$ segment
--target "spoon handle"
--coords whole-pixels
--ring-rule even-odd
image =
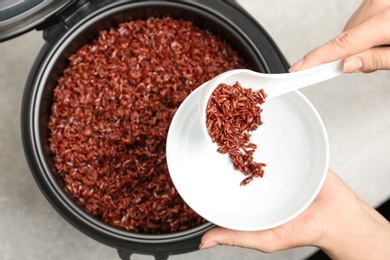
[[[265,79],[265,85],[268,78],[270,84],[272,84],[272,88],[267,88],[266,94],[268,99],[287,93],[291,91],[306,87],[332,78],[337,76],[343,73],[342,68],[342,60],[336,61],[320,65],[319,66],[304,70],[285,74],[277,74],[267,75],[267,78],[263,78]]]

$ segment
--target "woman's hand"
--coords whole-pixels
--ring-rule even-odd
[[[272,229],[254,232],[245,232],[229,230],[218,227],[207,231],[202,238],[200,248],[205,249],[218,245],[228,245],[255,249],[267,253],[302,246],[315,246],[321,248],[333,259],[390,259],[390,223],[375,210],[360,200],[348,186],[332,172],[329,171],[323,186],[317,197],[305,211],[291,221]],[[294,64],[289,70],[293,72],[340,59],[344,60],[343,67],[344,73],[360,72],[370,72],[383,69],[390,69],[390,0],[364,0],[358,9],[352,16],[346,25],[342,33],[330,41],[306,54],[303,59]]]
[[[294,64],[290,69],[290,72],[306,69],[320,64],[342,59],[344,59],[343,69],[345,73],[360,72],[372,72],[378,70],[385,70],[390,69],[390,0],[364,0],[360,6],[347,23],[343,32],[330,41],[306,54],[303,59]]]
[[[340,259],[390,259],[390,223],[377,212],[360,200],[346,184],[332,172],[329,171],[321,191],[311,205],[302,213],[291,221],[272,229],[254,232],[245,232],[229,230],[218,227],[206,232],[202,238],[200,248],[205,249],[219,245],[228,245],[254,249],[268,253],[280,250],[303,246],[316,246],[321,248],[333,258]]]

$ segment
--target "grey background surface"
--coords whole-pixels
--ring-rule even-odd
[[[23,153],[20,130],[20,109],[25,80],[43,42],[41,32],[33,31],[22,36],[4,43],[0,43],[0,225],[0,260],[29,259],[79,259],[88,260],[119,259],[115,250],[99,243],[86,236],[71,226],[49,205],[32,178]],[[377,73],[345,75],[302,91],[314,105],[323,119],[328,132],[330,144],[330,167],[365,201],[375,207],[390,196],[390,133],[390,89],[388,81],[390,75],[388,71],[375,72]],[[332,38],[340,32],[347,20],[359,4],[360,0],[343,0],[314,1],[300,0],[282,1],[239,0],[243,7],[249,11],[269,33],[291,64],[302,57],[308,51]],[[214,249],[169,257],[172,259],[240,259],[244,260],[257,259],[284,259],[299,260],[315,251],[315,248],[307,247],[269,254],[265,254],[252,250],[222,246]],[[154,259],[149,256],[135,255],[132,259]]]

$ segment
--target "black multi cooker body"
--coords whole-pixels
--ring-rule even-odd
[[[169,16],[176,19],[190,20],[196,25],[219,35],[233,46],[255,70],[268,73],[281,73],[287,71],[288,64],[276,45],[264,29],[242,8],[233,0],[145,0],[141,1],[129,0],[66,0],[62,1],[30,0],[28,1],[7,1],[0,3],[0,41],[4,41],[34,29],[42,30],[45,42],[34,63],[26,82],[22,104],[21,120],[22,138],[26,157],[33,175],[42,192],[50,203],[60,215],[76,228],[88,236],[117,250],[121,259],[129,259],[133,253],[154,255],[156,259],[167,259],[169,255],[190,252],[198,249],[200,239],[204,232],[213,227],[213,223],[206,223],[186,231],[160,235],[140,234],[114,228],[90,216],[65,194],[60,182],[56,179],[53,164],[53,157],[50,152],[48,140],[48,126],[53,90],[59,77],[68,64],[68,57],[85,44],[96,38],[99,31],[115,27],[121,23],[137,19]]]

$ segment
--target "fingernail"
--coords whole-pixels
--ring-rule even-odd
[[[359,72],[361,68],[362,70],[363,64],[363,63],[360,57],[354,57],[347,59],[344,61],[343,68],[343,72],[346,73],[350,73]]]
[[[219,245],[218,242],[212,241],[214,242],[209,242],[204,244],[200,244],[199,247],[199,249],[208,249],[216,246]]]
[[[290,67],[289,72],[295,72],[299,70],[303,65],[305,61],[304,59],[301,59],[299,60]]]

